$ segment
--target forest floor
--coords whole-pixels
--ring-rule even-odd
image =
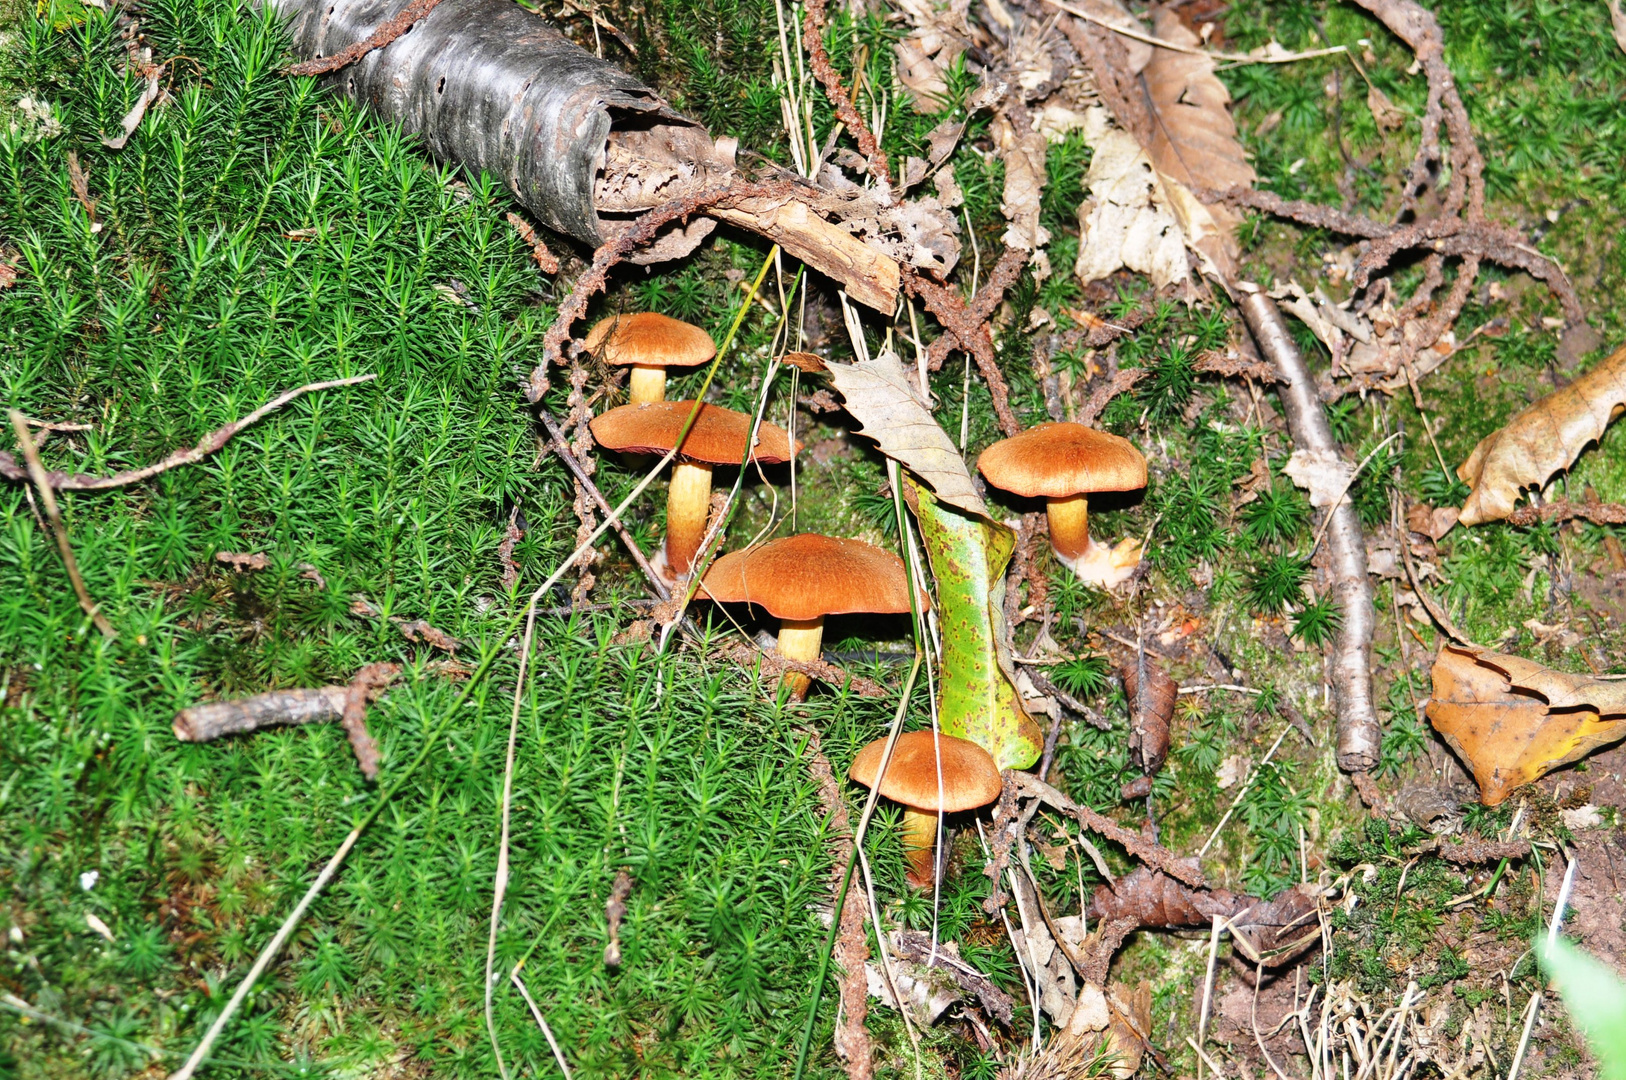
[[[493,1028],[511,1071],[548,1075],[555,1060],[517,985],[522,978],[578,1076],[790,1075],[831,919],[826,807],[806,764],[815,742],[838,773],[892,721],[911,650],[907,617],[832,619],[826,655],[887,693],[821,687],[797,705],[723,649],[729,626],[697,610],[703,632],[660,653],[624,631],[648,613],[644,582],[618,542],[603,542],[589,609],[570,614],[573,573],[548,597],[532,671],[520,685],[515,644],[525,599],[576,546],[571,476],[545,446],[518,391],[583,253],[544,275],[512,226],[503,188],[436,164],[387,124],[281,71],[288,44],[275,22],[232,0],[150,0],[132,9],[166,90],[119,152],[103,145],[147,83],[130,70],[121,21],[71,0],[0,6],[0,379],[6,405],[59,425],[40,446],[46,467],[99,475],[147,464],[305,383],[374,374],[373,381],[309,392],[194,463],[136,485],[59,497],[76,560],[112,634],[84,616],[29,486],[0,482],[0,1024],[0,1077],[163,1076],[194,1045],[258,951],[374,798],[338,725],[282,728],[202,746],[176,741],[171,720],[185,706],[275,688],[345,684],[360,665],[390,660],[404,672],[367,713],[388,778],[426,752],[219,1043],[207,1076],[495,1076],[484,982],[506,740],[519,686],[510,891],[498,943]],[[1055,275],[1018,281],[999,314],[999,359],[1024,425],[1051,418],[1045,378],[1066,374],[1068,416],[1103,382],[1107,352],[1045,344],[1090,317],[1129,324],[1109,363],[1154,371],[1099,418],[1145,450],[1152,478],[1144,494],[1091,506],[1099,535],[1152,535],[1146,576],[1128,597],[1087,590],[1041,549],[1017,651],[1054,650],[1053,680],[1105,721],[1065,717],[1051,783],[1201,865],[1214,886],[1268,898],[1302,880],[1346,884],[1322,951],[1274,976],[1221,949],[1206,1050],[1231,1076],[1308,1075],[1300,1030],[1282,1021],[1315,985],[1386,1009],[1413,983],[1440,1045],[1484,1048],[1470,1075],[1505,1077],[1540,979],[1529,944],[1552,913],[1560,863],[1577,862],[1567,934],[1626,969],[1626,750],[1609,750],[1548,776],[1492,809],[1421,714],[1440,637],[1393,559],[1376,573],[1375,683],[1385,730],[1373,809],[1336,767],[1324,650],[1301,596],[1313,511],[1280,470],[1292,448],[1270,387],[1198,375],[1192,358],[1247,335],[1224,297],[1179,304],[1127,272],[1083,287],[1071,276],[1090,149],[1070,135],[1051,146],[1043,210]],[[1349,493],[1376,552],[1410,542],[1391,516],[1463,499],[1454,471],[1483,436],[1626,341],[1624,56],[1604,5],[1452,0],[1435,8],[1485,158],[1491,219],[1515,226],[1568,271],[1592,329],[1564,332],[1556,299],[1526,274],[1487,268],[1456,326],[1460,347],[1418,390],[1345,396],[1328,410],[1351,461],[1379,452]],[[1222,71],[1261,189],[1381,217],[1392,212],[1426,90],[1409,51],[1355,6],[1311,0],[1196,2],[1179,14],[1223,48],[1353,46],[1366,76],[1414,123],[1382,129],[1348,56]],[[1427,588],[1468,638],[1575,673],[1626,673],[1626,561],[1617,527],[1581,523],[1460,527],[1418,548]],[[870,1011],[879,1075],[993,1077],[1023,1049],[1036,1021],[1005,926],[988,912],[976,829],[962,830],[939,902],[904,885],[896,808],[881,807],[867,841],[881,918],[936,934],[1015,999],[1009,1026],[961,1014],[920,1032],[919,1059],[895,1009]],[[765,0],[626,0],[603,7],[631,44],[604,49],[719,134],[778,161],[787,155],[770,63],[779,35]],[[747,477],[727,548],[770,526],[896,543],[884,457],[784,375],[767,410],[806,443],[796,470]],[[749,411],[761,395],[777,312],[743,298],[767,247],[727,230],[677,266],[620,270],[591,314],[657,309],[722,333],[748,304],[710,399]],[[1190,930],[1136,932],[1112,964],[1114,984],[1150,987],[1156,1068],[1190,1076],[1210,936]],[[1130,711],[1115,670],[1138,644],[1183,688],[1166,765],[1147,798],[1128,803]],[[1348,238],[1252,216],[1243,225],[1243,276],[1347,293]],[[1005,226],[986,116],[974,117],[954,158],[983,272]],[[971,457],[1000,436],[987,390],[955,356],[933,379],[939,419]],[[1103,878],[1059,821],[1033,870],[1051,912],[1075,915]],[[1521,1076],[1593,1076],[1595,1067],[1558,1006],[1549,1003],[1525,1053]],[[1626,436],[1612,430],[1559,481],[1558,492],[1626,503]],[[894,30],[881,16],[831,15],[836,66],[886,76]],[[1537,844],[1527,858],[1468,867],[1438,857],[1435,832],[1502,840],[1513,827]],[[916,153],[939,118],[896,94],[882,139],[890,154]],[[810,291],[804,347],[851,357],[833,295]],[[810,1075],[844,1075],[831,1046],[837,994],[825,988],[811,1042]],[[626,521],[643,552],[659,545],[663,481]],[[643,475],[606,454],[595,478],[613,504]],[[623,868],[631,879],[613,967],[606,902]],[[1034,505],[990,492],[998,513],[1018,517]],[[1296,321],[1298,343],[1324,367],[1326,350]],[[573,15],[563,25],[591,49],[593,24]],[[566,415],[559,378],[543,408]],[[917,691],[906,723],[931,723]]]

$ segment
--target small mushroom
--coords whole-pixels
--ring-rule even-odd
[[[1001,774],[992,756],[974,742],[926,730],[916,730],[899,735],[885,774],[879,781],[880,795],[904,805],[903,844],[909,865],[908,882],[918,888],[930,888],[937,878],[938,862],[934,857],[938,814],[972,810],[992,803],[1002,794]],[[856,757],[849,772],[851,780],[875,789],[886,740],[882,738],[867,744]]]
[[[1110,589],[1130,577],[1141,560],[1141,542],[1129,537],[1112,547],[1090,538],[1088,526],[1088,497],[1091,493],[1141,489],[1147,484],[1146,460],[1127,439],[1074,423],[1043,423],[988,447],[978,458],[978,468],[992,485],[1025,497],[1045,497],[1051,544],[1058,557],[1086,583]]]
[[[825,616],[833,614],[860,613],[899,613],[911,611],[905,567],[897,555],[861,541],[813,534],[800,534],[721,556],[706,572],[701,595],[719,602],[757,604],[781,620],[777,646],[779,655],[802,662],[815,661],[820,655]],[[805,696],[811,680],[804,674],[787,670],[782,679],[798,700]]]
[[[708,520],[713,465],[742,463],[751,431],[752,416],[710,404],[703,404],[673,466],[668,495],[667,533],[664,547],[665,567],[675,577],[688,573],[701,546]],[[664,455],[674,448],[695,402],[657,402],[623,405],[596,417],[589,425],[596,441],[609,449],[638,454]],[[787,431],[765,422],[758,427],[758,440],[750,459],[763,465],[788,461],[793,451]]]
[[[693,367],[711,360],[716,354],[715,344],[706,330],[655,312],[609,316],[595,324],[585,339],[586,349],[611,365],[630,367],[630,400],[633,404],[664,401],[667,369],[673,367]]]

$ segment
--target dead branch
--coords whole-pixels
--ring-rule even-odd
[[[176,451],[158,462],[141,468],[101,477],[55,471],[43,473],[44,480],[52,489],[82,491],[112,489],[143,481],[183,465],[193,464],[222,448],[236,434],[306,393],[368,382],[377,378],[375,373],[347,378],[313,383],[288,391],[245,416],[208,434],[193,447]],[[0,477],[17,482],[29,476],[27,470],[19,466],[12,454],[0,451]]]
[[[1325,537],[1332,566],[1331,594],[1342,618],[1329,655],[1329,674],[1335,698],[1338,764],[1347,772],[1363,772],[1375,766],[1379,759],[1382,730],[1376,714],[1371,675],[1371,651],[1375,617],[1363,535],[1354,507],[1345,499],[1321,513],[1331,515]],[[1295,448],[1334,455],[1339,453],[1313,379],[1274,301],[1261,291],[1244,295],[1239,308],[1260,350],[1285,379],[1278,392]]]
[[[806,0],[802,45],[808,53],[811,70],[822,86],[839,119],[850,131],[867,161],[868,170],[877,181],[890,185],[891,177],[888,162],[873,133],[855,108],[835,69],[823,42],[826,0]]]
[[[1626,524],[1626,504],[1589,502],[1573,502],[1566,498],[1560,498],[1539,506],[1529,505],[1517,509],[1507,517],[1508,523],[1517,526],[1528,526],[1540,522],[1561,522],[1577,519],[1585,520],[1598,525],[1617,525]]]
[[[461,642],[423,620],[408,620],[400,616],[390,615],[389,620],[409,642],[426,644],[453,655],[461,646]],[[364,597],[359,595],[354,597],[349,609],[351,614],[367,618],[382,618],[384,614]]]
[[[734,663],[747,667],[760,663],[763,675],[775,682],[787,671],[794,671],[836,687],[850,684],[852,691],[862,697],[881,698],[889,696],[889,691],[882,685],[869,679],[855,675],[836,665],[823,660],[799,661],[759,650],[754,642],[737,641],[720,649],[720,655]]]
[[[508,212],[505,218],[531,250],[533,259],[544,273],[551,275],[557,274],[561,265],[531,224],[513,212]]]
[[[214,702],[193,706],[178,712],[171,726],[175,737],[182,742],[208,742],[229,735],[255,731],[264,727],[338,721],[343,713],[349,687],[342,685],[331,685],[317,688],[276,690],[244,698]]]
[[[1206,878],[1194,860],[1182,859],[1160,845],[1147,840],[1086,806],[1076,804],[1059,791],[1030,774],[1012,771],[1008,774],[1021,797],[1038,799],[1075,818],[1082,827],[1117,843],[1142,862],[1194,888],[1206,888]]]
[[[549,445],[606,516],[613,516],[613,509],[566,443],[562,431],[547,409],[538,409],[538,415],[549,436]],[[614,526],[626,547],[659,599],[665,601],[669,595],[669,590],[650,564],[618,516],[614,521]]]
[[[377,778],[380,758],[378,747],[365,725],[366,707],[400,674],[400,664],[374,663],[363,666],[348,685],[332,685],[315,688],[275,690],[249,697],[197,705],[178,712],[171,727],[176,738],[184,742],[209,742],[225,736],[253,732],[266,727],[339,721],[344,729],[363,773],[370,780]]]
[[[608,939],[603,956],[605,966],[611,968],[620,966],[622,957],[619,936],[620,925],[626,913],[626,903],[632,888],[632,879],[626,867],[617,870],[605,907]]]
[[[369,780],[375,780],[379,770],[380,754],[376,742],[367,730],[365,723],[367,702],[378,696],[400,673],[401,665],[393,663],[370,663],[359,669],[347,688],[340,723],[348,738],[364,776]]]
[[[26,463],[25,475],[31,478],[37,490],[62,560],[81,608],[91,619],[106,639],[115,639],[118,635],[91,597],[77,564],[64,523],[55,499],[50,478],[39,459],[32,436],[22,413],[14,409],[9,412],[11,423]],[[0,470],[8,461],[15,465],[14,458],[8,454],[0,454]]]

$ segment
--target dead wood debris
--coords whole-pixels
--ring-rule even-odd
[[[340,721],[363,773],[369,781],[376,779],[380,764],[380,752],[376,742],[367,729],[365,723],[367,703],[377,697],[400,673],[401,665],[394,663],[373,663],[362,666],[348,685]]]
[[[531,250],[532,257],[545,274],[553,275],[559,272],[560,264],[531,224],[515,213],[508,211],[505,218]]]
[[[1195,860],[1184,859],[1165,848],[1120,825],[1090,808],[1075,803],[1053,787],[1028,774],[1013,772],[1006,775],[1020,797],[1037,799],[1074,818],[1082,827],[1117,843],[1147,866],[1157,869],[1194,888],[1206,888],[1207,882]]]
[[[400,616],[390,615],[388,619],[409,642],[425,644],[454,655],[461,645],[459,641],[423,620],[408,620]],[[350,613],[357,616],[376,619],[384,617],[382,611],[362,596],[355,596],[349,608]]]
[[[591,498],[604,515],[611,516],[614,510],[593,481],[589,471],[567,443],[562,430],[546,409],[538,408],[538,416],[548,435],[548,445],[572,473],[581,491]],[[651,565],[621,520],[616,517],[613,526],[629,553],[644,575],[649,586],[659,599],[666,600],[670,594],[667,586]],[[499,554],[505,561],[504,579],[505,587],[509,587],[508,568],[512,553],[512,543],[505,539],[506,551],[499,549]],[[511,534],[517,530],[512,519],[509,526]],[[517,580],[517,566],[513,570]]]
[[[985,975],[964,961],[944,943],[939,943],[934,951],[930,935],[919,931],[897,930],[890,937],[895,954],[913,963],[944,971],[961,991],[975,996],[983,1011],[990,1017],[1008,1026],[1013,1016],[1014,1000],[1000,989]]]
[[[53,471],[43,472],[44,482],[55,490],[82,491],[113,489],[146,480],[180,466],[195,463],[220,449],[236,434],[306,393],[368,382],[378,378],[373,374],[313,383],[286,392],[240,419],[211,432],[192,447],[176,451],[154,464],[104,477]],[[19,465],[12,453],[0,452],[0,477],[20,482],[29,476],[27,469]]]
[[[312,76],[326,74],[339,70],[375,50],[387,46],[409,30],[413,24],[425,18],[438,4],[440,0],[413,0],[406,7],[378,27],[362,41],[354,43],[331,56],[318,58],[292,65],[286,69],[286,74],[293,76]]]
[[[499,544],[497,552],[499,561],[502,567],[502,583],[505,591],[512,593],[518,583],[519,567],[514,558],[515,547],[525,534],[518,524],[519,508],[517,504],[510,513],[503,540]]]
[[[1598,525],[1617,525],[1626,524],[1626,504],[1594,502],[1575,502],[1565,498],[1559,498],[1539,506],[1527,505],[1514,510],[1506,519],[1511,524],[1517,526],[1527,526],[1542,522],[1562,522],[1577,519],[1585,520]]]
[[[1338,766],[1348,773],[1371,770],[1379,761],[1382,729],[1377,717],[1371,677],[1371,652],[1375,618],[1372,587],[1368,573],[1364,537],[1352,502],[1342,499],[1320,508],[1321,515],[1331,515],[1326,530],[1326,549],[1331,562],[1328,588],[1342,617],[1329,654],[1329,676],[1335,700]],[[1262,291],[1244,294],[1239,308],[1261,352],[1287,380],[1278,390],[1296,453],[1316,455],[1341,463],[1342,459],[1313,380],[1275,302]]]
[[[271,557],[264,552],[234,552],[223,551],[215,553],[215,561],[239,571],[264,571],[272,565]],[[302,562],[297,564],[300,578],[314,582],[318,589],[326,589],[325,577],[311,564]]]
[[[603,956],[605,966],[611,968],[619,967],[622,960],[619,934],[621,923],[626,913],[626,901],[630,895],[632,887],[632,879],[627,868],[620,868],[615,876],[605,907],[608,939]]]
[[[172,730],[178,740],[188,742],[208,742],[228,735],[256,731],[263,727],[337,721],[343,714],[348,688],[342,684],[315,688],[276,690],[244,698],[202,704],[179,711],[173,721]]]
[[[390,663],[375,663],[362,666],[348,685],[331,685],[317,688],[276,690],[244,698],[208,703],[179,711],[171,726],[176,739],[186,742],[208,742],[228,735],[252,732],[265,727],[338,721],[343,726],[362,771],[369,780],[375,779],[379,770],[380,750],[365,726],[366,703],[377,698],[400,673],[401,665]]]
[[[718,656],[745,667],[761,664],[761,674],[775,684],[785,671],[799,672],[834,687],[850,686],[853,692],[862,697],[879,698],[888,696],[891,691],[875,681],[855,675],[836,665],[823,660],[809,661],[797,661],[772,653],[763,652],[753,642],[737,641],[720,648]]]
[[[1558,265],[1542,256],[1520,234],[1487,221],[1484,210],[1484,162],[1455,81],[1444,58],[1443,36],[1435,16],[1413,0],[1356,0],[1412,49],[1426,77],[1428,90],[1419,143],[1402,188],[1401,217],[1416,215],[1423,192],[1442,174],[1451,177],[1440,195],[1440,211],[1432,216],[1389,226],[1328,208],[1239,187],[1202,195],[1363,239],[1364,246],[1354,268],[1354,285],[1362,290],[1403,251],[1423,251],[1424,280],[1397,312],[1402,322],[1426,317],[1417,331],[1401,335],[1395,363],[1417,394],[1415,360],[1421,351],[1435,348],[1453,327],[1474,286],[1483,260],[1522,270],[1543,281],[1559,299],[1572,326],[1585,324],[1584,313],[1572,285]],[[1433,295],[1444,282],[1444,259],[1459,258],[1458,274],[1444,300],[1436,304]],[[1374,303],[1393,288],[1389,279],[1381,279],[1377,291],[1368,290],[1367,303]],[[1356,379],[1351,389],[1364,389],[1371,381]],[[1450,149],[1442,150],[1442,128]]]

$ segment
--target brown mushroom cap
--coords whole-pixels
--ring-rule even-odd
[[[715,343],[705,330],[682,321],[651,312],[610,316],[595,324],[584,341],[588,352],[599,353],[607,364],[669,367],[691,367],[707,362],[716,355]]]
[[[722,602],[744,602],[759,605],[780,619],[803,621],[832,614],[909,612],[910,602],[904,562],[897,555],[861,541],[802,533],[718,557],[704,577],[701,596]]]
[[[1076,423],[1052,422],[1041,424],[987,447],[978,458],[977,467],[992,485],[1025,497],[1062,498],[1083,493],[1136,490],[1147,484],[1145,459],[1129,440]]]
[[[939,802],[937,756],[934,752],[934,733],[928,729],[902,733],[898,738],[879,791],[885,797],[914,809],[953,813],[977,808],[995,801],[1001,794],[1001,774],[992,756],[980,746],[967,740],[937,733],[935,741],[941,752],[942,798]],[[848,775],[853,781],[874,788],[886,741],[882,738],[866,745],[855,758]]]
[[[643,454],[664,454],[673,448],[695,403],[689,400],[629,404],[609,410],[589,423],[596,442],[612,450]],[[752,416],[710,404],[704,404],[679,453],[685,459],[716,464],[740,464],[751,432]],[[789,433],[780,427],[764,422],[758,427],[758,441],[751,458],[766,465],[788,461],[792,453]]]

